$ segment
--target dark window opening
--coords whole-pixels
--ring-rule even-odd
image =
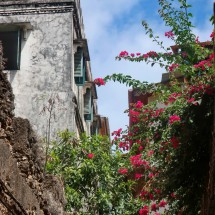
[[[77,51],[74,56],[74,69],[75,83],[79,86],[83,86],[86,80],[85,81],[86,76],[86,72],[85,59],[83,55],[83,50],[80,46],[79,48],[78,46]]]
[[[84,96],[84,116],[85,120],[90,121],[94,120],[93,119],[93,105],[92,101],[93,102],[92,98],[91,91],[92,90],[88,89],[87,88],[86,93]]]
[[[3,48],[3,56],[5,60],[5,66],[4,64],[5,70],[19,70],[20,68],[20,59],[21,41],[21,31],[19,30],[15,30],[17,31],[8,31],[0,32],[0,41],[2,42]]]

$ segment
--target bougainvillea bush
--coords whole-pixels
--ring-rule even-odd
[[[212,116],[213,98],[210,91],[205,94],[189,94],[180,90],[180,92],[169,93],[169,96],[164,100],[165,106],[161,108],[156,103],[140,107],[142,103],[135,104],[133,109],[129,113],[134,124],[129,130],[127,135],[119,136],[117,141],[120,148],[129,150],[128,154],[130,162],[126,174],[133,173],[137,180],[141,180],[141,186],[138,186],[136,198],[142,199],[143,207],[138,214],[154,214],[160,208],[166,209],[164,214],[178,214],[180,210],[184,214],[197,214],[200,209],[202,196],[205,186],[208,174],[209,162],[209,147],[211,140]],[[148,212],[143,212],[144,207]]]
[[[210,145],[212,138],[211,133],[212,129],[214,90],[214,70],[213,65],[214,61],[213,46],[213,42],[214,32],[211,33],[209,41],[203,43],[199,42],[198,37],[192,33],[192,25],[190,19],[192,15],[189,11],[190,5],[188,5],[186,0],[178,0],[179,7],[172,7],[173,1],[169,0],[158,0],[161,7],[159,13],[170,30],[164,33],[165,36],[174,41],[175,45],[172,49],[164,47],[162,43],[145,21],[142,22],[147,34],[160,46],[163,51],[159,53],[152,51],[145,53],[130,53],[123,51],[115,58],[118,60],[127,60],[133,62],[139,62],[143,61],[152,65],[159,64],[169,76],[169,80],[167,84],[151,84],[132,79],[132,77],[122,74],[115,74],[107,76],[103,79],[102,85],[111,80],[123,83],[145,93],[151,93],[152,97],[156,98],[155,101],[145,105],[140,101],[133,105],[129,112],[129,116],[133,125],[126,131],[118,133],[114,139],[119,148],[126,150],[130,165],[126,166],[121,170],[121,174],[128,178],[132,173],[138,186],[130,188],[135,190],[134,198],[138,199],[142,201],[142,206],[139,210],[139,215],[157,214],[178,214],[195,215],[200,213],[202,196],[205,190],[209,168],[209,156]]]

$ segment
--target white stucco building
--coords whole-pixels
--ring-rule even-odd
[[[2,41],[4,49],[4,56],[7,60],[5,64],[5,70],[12,85],[15,97],[15,115],[29,119],[34,128],[41,136],[45,137],[49,124],[48,122],[51,118],[51,130],[52,136],[59,130],[68,129],[79,134],[83,132],[92,133],[98,133],[100,122],[100,118],[97,112],[96,100],[97,98],[95,85],[92,80],[92,76],[90,64],[90,59],[87,41],[84,32],[83,20],[80,5],[80,0],[1,0],[0,5],[0,40]]]

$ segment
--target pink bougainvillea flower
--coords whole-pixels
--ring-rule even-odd
[[[124,151],[128,151],[130,147],[129,147],[128,143],[127,145],[125,145],[124,149],[123,147]]]
[[[141,151],[145,148],[143,146],[139,146],[138,150]]]
[[[209,95],[213,95],[214,91],[214,88],[209,85],[206,85],[205,88],[205,93]]]
[[[165,109],[163,108],[159,108],[161,109],[157,109],[153,115],[152,113],[152,116],[157,117],[159,117],[161,113],[163,113]]]
[[[152,58],[154,57],[158,57],[158,56],[157,52],[153,51],[151,51],[147,53],[148,56]]]
[[[138,53],[135,54],[138,56],[140,56],[142,54],[138,52]]]
[[[179,67],[179,64],[173,64],[169,66],[169,71],[172,72],[177,68]]]
[[[136,180],[140,179],[142,176],[142,174],[136,173],[135,172],[135,176],[134,176]]]
[[[135,103],[135,108],[141,109],[143,107],[143,103],[141,101],[137,101],[136,105]]]
[[[119,57],[126,57],[130,54],[126,51],[121,51],[119,55]]]
[[[149,197],[152,201],[154,199],[154,195],[151,193],[149,193]]]
[[[141,113],[133,110],[130,110],[129,112],[130,118],[132,122],[138,122],[139,120],[139,118],[138,118],[140,114]]]
[[[173,93],[169,96],[168,101],[170,103],[175,102],[177,98],[181,96],[181,93]]]
[[[165,207],[167,204],[168,203],[164,200],[163,200],[159,203],[159,207]]]
[[[171,193],[171,197],[174,198],[176,198],[176,195],[173,193]]]
[[[196,100],[193,98],[191,98],[187,100],[188,103],[192,103]]]
[[[155,175],[152,173],[151,172],[148,176],[149,178],[153,178]]]
[[[154,154],[154,150],[149,150],[147,154],[148,158],[149,157]]]
[[[213,61],[214,57],[214,53],[213,53],[211,54],[210,55],[208,60],[210,61]]]
[[[105,83],[104,79],[100,78],[98,78],[94,80],[94,83],[98,86],[105,85]]]
[[[122,142],[119,143],[119,148],[122,148],[124,145],[124,143]]]
[[[165,32],[165,36],[169,38],[172,38],[173,40],[174,36],[174,35],[172,31],[167,31],[169,32]]]
[[[154,188],[154,191],[158,194],[162,193],[161,192],[161,190],[159,189]]]
[[[149,207],[148,206],[144,206],[141,210],[140,208],[139,215],[148,215],[149,213]]]
[[[181,121],[181,118],[180,117],[176,115],[173,115],[169,117],[169,123],[172,124],[175,122]]]
[[[179,142],[177,138],[176,137],[172,137],[170,140],[170,141],[173,145],[172,144],[173,148],[177,149],[175,148],[178,148],[179,144]]]
[[[143,189],[140,194],[140,197],[144,197],[148,195],[148,191],[147,191]]]
[[[155,211],[159,208],[158,207],[156,203],[152,203],[151,206],[151,211]]]
[[[130,110],[129,113],[131,116],[139,116],[140,114],[141,113],[136,111]]]
[[[141,140],[137,140],[136,142],[137,144],[141,144]]]
[[[143,58],[147,59],[149,56],[148,54],[143,54]]]
[[[191,98],[187,100],[187,103],[190,103],[194,105],[198,105],[199,103],[195,101],[195,98]]]
[[[130,56],[133,57],[136,55],[133,53],[131,53]]]
[[[89,159],[92,159],[94,156],[95,155],[91,153],[87,155]]]
[[[111,134],[112,136],[115,135],[119,137],[120,137],[121,131],[122,133],[122,128],[121,128],[117,130],[112,132]]]
[[[122,148],[124,152],[125,151],[128,151],[129,149],[130,148],[128,143],[126,142],[120,142],[119,144],[119,148]]]
[[[139,155],[135,155],[130,157],[130,161],[133,166],[134,167],[138,167],[142,165],[148,165],[148,162],[147,162],[143,160],[142,160],[141,156],[142,156],[140,153]]]
[[[118,170],[118,174],[119,173],[123,175],[128,173],[128,169],[126,168],[121,168]]]
[[[211,55],[208,59],[201,61],[197,64],[194,65],[194,68],[204,70],[202,71],[207,70],[205,69],[212,66],[212,62],[211,64],[213,57],[211,59]]]
[[[212,32],[210,36],[210,38],[213,38],[214,36],[214,32]]]

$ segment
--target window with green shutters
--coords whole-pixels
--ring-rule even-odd
[[[77,51],[74,56],[74,71],[75,83],[80,86],[83,86],[85,82],[85,74],[86,70],[85,65],[85,60],[83,54],[83,50],[80,46],[79,48],[78,46]]]
[[[84,96],[84,117],[86,121],[93,121],[93,103],[91,89],[87,88],[86,93]]]

